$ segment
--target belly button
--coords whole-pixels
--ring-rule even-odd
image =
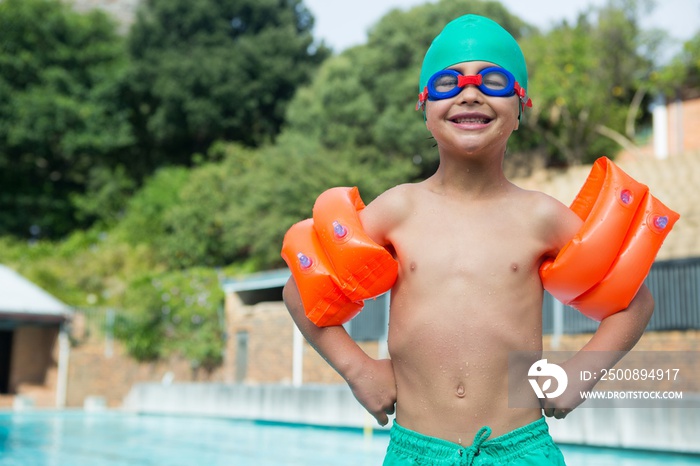
[[[416,263],[413,260],[410,264],[410,269],[411,271],[415,271],[417,267]]]
[[[459,398],[463,398],[465,395],[466,394],[464,386],[460,384],[457,388],[456,393],[456,394]]]

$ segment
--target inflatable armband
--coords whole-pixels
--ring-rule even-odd
[[[585,223],[575,236],[559,253],[556,258],[546,260],[539,269],[544,288],[560,301],[577,309],[584,314],[598,321],[627,307],[638,291],[648,273],[661,245],[679,216],[651,195],[645,185],[638,183],[608,159],[603,157],[597,160],[581,190],[570,207]]]
[[[354,302],[348,299],[332,278],[334,274],[333,268],[325,253],[313,228],[313,222],[310,218],[291,226],[285,236],[281,255],[289,267],[297,285],[307,317],[317,325],[322,326],[341,325],[359,313],[362,307],[362,303]]]
[[[377,296],[391,288],[395,282],[398,271],[398,264],[387,250],[373,241],[365,232],[360,222],[358,212],[366,207],[360,197],[358,189],[354,188],[333,188],[326,191],[319,196],[314,206],[313,212],[314,226],[337,275],[337,283],[351,300],[362,300]]]
[[[393,286],[398,274],[398,264],[387,250],[373,241],[365,232],[360,222],[358,212],[365,207],[356,188],[332,188],[321,194],[314,205],[313,218],[297,223],[286,233],[282,249],[282,257],[288,265],[299,289],[305,313],[310,320],[320,327],[343,324],[359,313],[363,306],[362,300],[375,297],[387,291]]]

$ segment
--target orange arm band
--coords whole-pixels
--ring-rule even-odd
[[[285,235],[282,251],[282,257],[290,268],[300,293],[306,316],[319,327],[341,325],[351,319],[360,312],[363,303],[351,301],[336,284],[332,277],[335,272],[321,245],[313,226],[313,220],[307,219],[292,226]]]
[[[607,158],[601,157],[595,163],[584,185],[570,207],[585,223],[572,240],[561,249],[556,258],[546,260],[539,269],[544,288],[560,301],[577,309],[589,317],[599,321],[612,314],[626,308],[637,293],[648,273],[661,245],[680,216],[651,195],[646,186],[634,180]]]
[[[398,264],[386,249],[372,240],[363,229],[358,214],[365,206],[359,195],[357,188],[332,188],[321,194],[314,205],[313,220],[308,219],[293,226],[285,236],[281,255],[292,272],[300,292],[307,317],[318,326],[340,325],[352,319],[361,309],[363,300],[375,297],[387,291],[393,286],[398,274]]]

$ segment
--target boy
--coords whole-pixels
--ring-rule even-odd
[[[359,213],[362,226],[371,239],[391,252],[398,263],[398,277],[392,289],[389,332],[389,360],[375,360],[367,356],[340,326],[317,327],[306,317],[294,278],[286,285],[283,296],[292,317],[308,341],[348,383],[358,401],[384,426],[395,409],[396,414],[385,464],[537,464],[564,464],[562,455],[550,437],[542,414],[561,419],[581,401],[563,397],[547,400],[543,407],[533,392],[520,394],[531,408],[509,408],[508,354],[515,351],[542,351],[541,315],[543,288],[538,271],[544,260],[555,256],[582,227],[582,220],[564,205],[544,194],[520,189],[505,178],[502,167],[508,139],[518,127],[520,115],[528,104],[526,63],[514,38],[493,21],[469,14],[449,23],[427,51],[421,75],[419,108],[424,110],[426,126],[437,142],[441,162],[435,174],[421,183],[400,185],[383,193]],[[585,355],[589,351],[620,352],[630,350],[640,337],[653,311],[653,298],[643,285],[627,309],[604,318],[594,336],[579,354],[561,366],[569,373],[570,386],[581,383],[573,375],[591,366]],[[616,364],[617,359],[602,361],[598,352],[595,369]]]

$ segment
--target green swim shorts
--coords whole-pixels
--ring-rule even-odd
[[[402,427],[394,422],[390,432],[390,440],[383,466],[407,466],[411,465],[430,466],[498,466],[503,465],[530,466],[565,466],[563,455],[551,438],[544,416],[538,420],[491,440],[487,440],[491,433],[490,427],[483,427],[477,434],[471,446],[464,446],[444,440],[423,435]]]

